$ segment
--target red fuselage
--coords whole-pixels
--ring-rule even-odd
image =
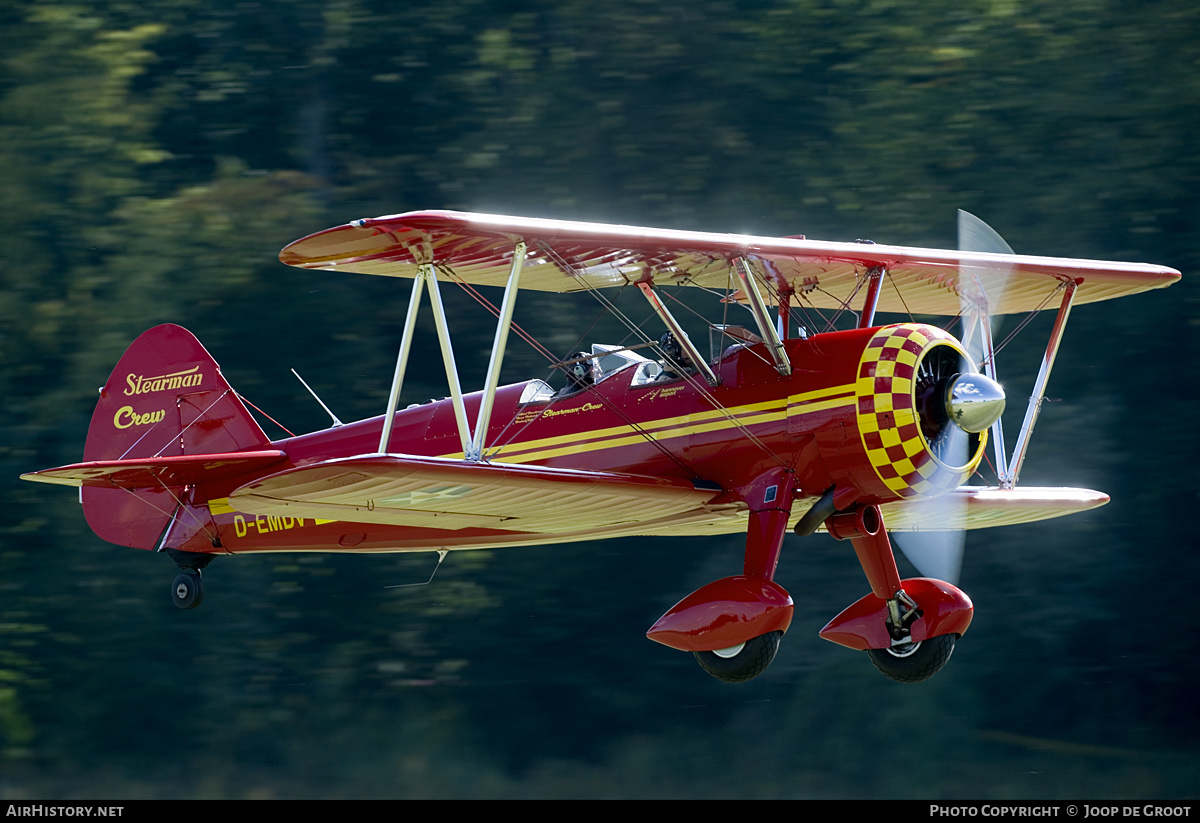
[[[498,389],[484,456],[488,461],[677,478],[714,488],[714,506],[729,508],[742,501],[758,477],[781,468],[793,471],[798,494],[819,495],[832,485],[856,488],[859,501],[882,502],[919,494],[920,476],[889,484],[877,455],[863,440],[863,420],[879,417],[863,406],[885,386],[873,378],[881,360],[894,365],[879,341],[918,332],[918,344],[905,340],[912,358],[951,339],[933,327],[910,325],[836,332],[786,341],[793,374],[781,376],[760,346],[732,346],[714,367],[721,384],[713,388],[694,375],[632,386],[635,365],[608,375],[594,385],[569,395],[520,403],[539,382],[508,385]],[[405,551],[562,541],[603,536],[596,534],[542,536],[488,529],[447,530],[255,515],[232,510],[226,498],[234,489],[256,478],[241,477],[199,487],[192,508],[196,522],[208,521],[177,545],[185,550],[212,552],[211,532],[220,536],[219,552],[320,550]],[[463,457],[452,403],[447,398],[397,411],[388,451],[416,456]],[[287,455],[286,461],[270,468],[272,473],[337,458],[378,452],[383,416],[272,443]],[[728,516],[728,529],[713,525],[711,515],[696,534],[744,531],[745,517]],[[468,420],[474,421],[482,397],[477,393],[464,397]],[[686,523],[668,532],[647,529],[646,533],[689,534]],[[910,398],[914,390],[899,386]]]

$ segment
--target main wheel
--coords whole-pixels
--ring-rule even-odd
[[[765,671],[776,656],[782,635],[782,631],[774,631],[729,648],[715,651],[701,651],[693,653],[701,667],[712,676],[727,682],[742,682],[752,679]]]
[[[199,574],[194,572],[186,572],[178,575],[172,585],[172,600],[175,606],[181,609],[193,609],[199,606],[203,600],[203,585]]]
[[[918,643],[911,643],[884,649],[868,649],[867,653],[875,667],[890,679],[904,683],[915,683],[928,679],[938,672],[949,660],[956,644],[957,635],[948,634],[934,637]]]

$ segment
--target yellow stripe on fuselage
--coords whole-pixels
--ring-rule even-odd
[[[731,419],[731,415],[744,425],[760,423],[782,418],[784,414],[780,400],[730,408],[725,411],[713,410],[649,421],[636,425],[623,425],[511,444],[500,448],[506,461],[525,462],[520,458],[528,453],[554,450],[554,455],[625,445],[644,440],[646,435],[653,435],[657,439],[664,440],[736,425]],[[581,436],[586,442],[580,442]]]
[[[579,454],[639,444],[649,438],[664,441],[705,433],[784,421],[790,413],[795,416],[854,406],[854,384],[846,384],[797,394],[784,398],[720,410],[716,409],[648,421],[637,426],[623,425],[509,444],[489,450],[489,457],[511,463],[531,463],[571,454]],[[463,458],[461,451],[443,456],[451,458]]]
[[[797,400],[789,398],[789,411],[794,415],[800,415],[826,411],[843,407],[853,407],[855,403],[855,396],[852,388],[847,387],[848,391],[841,396],[810,400]]]

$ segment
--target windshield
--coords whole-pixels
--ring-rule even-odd
[[[620,371],[635,365],[636,369],[632,376],[631,386],[645,385],[654,381],[663,369],[660,364],[637,353],[619,346],[603,344],[592,344],[592,350],[599,367],[598,382]]]

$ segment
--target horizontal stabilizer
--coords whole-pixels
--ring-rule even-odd
[[[285,471],[240,487],[228,497],[231,507],[251,514],[317,518],[447,529],[486,528],[545,533],[562,533],[629,522],[641,522],[702,508],[720,493],[718,489],[700,489],[688,480],[497,463],[473,463],[455,459],[388,455],[373,455],[334,460]]]
[[[181,486],[216,481],[264,469],[285,459],[285,453],[278,450],[260,450],[248,452],[217,454],[180,455],[119,460],[105,460],[84,462],[20,475],[22,479],[62,485],[134,490]]]

